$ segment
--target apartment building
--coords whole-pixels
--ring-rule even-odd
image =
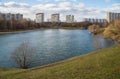
[[[0,13],[0,20],[4,20],[4,14]]]
[[[66,22],[69,23],[73,23],[74,21],[74,15],[66,15]]]
[[[19,20],[23,19],[23,14],[18,14],[20,13],[16,14],[12,14],[11,17],[12,15],[12,20]]]
[[[99,19],[89,18],[85,18],[84,21],[87,21],[93,23],[103,23],[107,21],[104,19]]]
[[[52,14],[51,17],[51,22],[60,22],[60,19],[59,14]]]
[[[44,22],[44,13],[37,13],[36,16],[36,23],[40,23]]]
[[[18,14],[20,13],[16,14],[6,13],[0,13],[0,20],[8,20],[6,21],[14,20],[18,20],[23,19],[23,14]]]
[[[107,15],[106,19],[108,23],[112,22],[116,20],[120,20],[120,13],[116,13],[108,12]]]

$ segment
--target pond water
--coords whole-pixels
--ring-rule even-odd
[[[30,44],[31,45],[36,48],[36,55],[34,59],[35,62],[30,65],[30,67],[40,66],[43,65],[48,64],[59,61],[73,57],[79,55],[89,53],[93,51],[98,50],[100,49],[109,47],[116,44],[116,42],[111,39],[107,39],[102,36],[98,35],[94,35],[92,34],[87,30],[71,30],[53,29],[49,29],[47,30],[43,30],[31,31],[22,33],[10,34],[1,34],[0,37],[0,67],[6,67],[10,68],[19,67],[11,57],[12,52],[24,41],[28,41]]]

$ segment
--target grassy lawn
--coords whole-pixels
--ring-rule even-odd
[[[0,79],[120,79],[120,44],[119,46],[115,46],[108,48],[104,49],[91,53],[88,54],[75,57],[72,58],[64,61],[59,62],[44,66],[34,68],[25,70],[23,69],[11,69],[1,68],[0,71]]]

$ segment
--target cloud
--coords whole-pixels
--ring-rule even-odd
[[[105,0],[106,2],[110,2],[112,0]]]
[[[2,6],[7,7],[17,7],[26,8],[30,8],[30,6],[29,5],[25,3],[21,3],[11,2],[6,2],[8,3],[4,3],[2,4],[1,2]]]
[[[56,2],[68,2],[66,1],[72,2],[76,2],[78,0],[53,0]]]
[[[49,1],[51,0],[43,0],[45,1],[41,0],[36,0],[43,3],[51,2]]]
[[[113,5],[106,10],[110,11],[115,12],[120,12],[120,3],[113,3],[115,4],[111,4]]]
[[[116,12],[118,12],[120,8],[120,4],[118,3],[116,3],[108,7],[104,8],[97,8],[87,7],[85,4],[81,3],[75,3],[64,1],[65,2],[61,2],[57,4],[53,3],[42,4],[32,5],[32,6],[28,4],[24,3],[8,2],[4,3],[0,3],[0,11],[6,13],[20,13],[24,14],[25,19],[26,18],[30,18],[33,19],[35,18],[35,14],[38,13],[43,12],[41,13],[45,13],[45,18],[46,20],[51,17],[51,14],[56,13],[60,13],[61,19],[63,21],[65,21],[65,16],[69,14],[75,15],[76,20],[80,21],[83,18],[105,18],[106,12],[110,11],[113,12],[111,11]]]
[[[66,0],[55,0],[53,1],[59,2],[68,1]]]

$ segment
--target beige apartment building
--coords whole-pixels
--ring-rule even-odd
[[[36,16],[36,23],[40,23],[44,22],[44,13],[37,13]]]
[[[73,23],[74,21],[74,15],[66,15],[66,22],[69,23]]]
[[[60,22],[60,19],[59,14],[52,14],[51,17],[51,22]]]
[[[116,13],[108,12],[107,14],[107,18],[106,19],[108,23],[112,22],[116,20],[120,20],[120,13]]]

